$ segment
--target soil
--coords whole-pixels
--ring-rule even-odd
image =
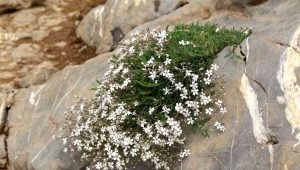
[[[50,61],[54,67],[60,70],[69,65],[75,65],[84,63],[87,60],[96,56],[96,49],[93,48],[86,45],[81,39],[76,36],[76,31],[77,25],[84,16],[93,8],[97,6],[106,2],[106,0],[63,0],[65,1],[57,0],[48,0],[40,6],[45,7],[45,11],[40,14],[44,14],[57,13],[53,7],[55,3],[57,7],[61,9],[64,14],[72,16],[67,18],[67,20],[58,25],[61,29],[54,31],[50,32],[48,36],[38,42],[34,40],[30,37],[21,39],[15,41],[12,47],[15,48],[21,44],[25,43],[29,43],[38,44],[44,54],[38,61],[34,60],[29,60],[24,63],[18,63],[11,69],[6,68],[9,63],[13,63],[12,59],[8,55],[5,59],[0,57],[0,90],[2,85],[6,85],[4,87],[5,89],[7,84],[10,84],[6,87],[13,88],[21,88],[15,80],[23,77],[24,72],[20,73],[20,70],[28,70],[28,72],[35,66],[39,64],[44,61]],[[15,11],[10,11],[9,13],[3,14],[5,17],[0,16],[1,22],[4,23],[9,23],[12,21],[13,17]],[[60,47],[54,44],[62,42],[67,45]],[[39,18],[39,15],[36,17]],[[34,8],[39,6],[35,6]],[[6,29],[5,27],[2,28]],[[4,74],[3,69],[5,72]]]

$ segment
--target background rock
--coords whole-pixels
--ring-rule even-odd
[[[86,11],[95,6],[105,2],[105,0],[87,0],[83,1],[73,0],[64,1],[58,0],[47,0],[40,6],[36,6],[29,8],[0,15],[0,88],[15,88],[26,87],[29,85],[37,85],[45,82],[46,78],[42,81],[31,81],[31,83],[27,83],[30,72],[35,72],[45,67],[38,67],[44,61],[51,64],[52,71],[45,70],[45,72],[52,73],[63,68],[68,65],[82,63],[88,59],[95,56],[95,50],[85,45],[76,35],[75,31],[76,27],[75,23],[79,21],[80,17],[86,13]],[[2,0],[0,3],[0,12],[1,10],[1,3],[5,3],[38,2],[28,0],[24,1],[18,0],[9,0],[11,1]],[[31,74],[32,78],[30,79],[39,79],[41,80],[37,74]],[[25,79],[27,82],[19,82]],[[63,47],[61,42],[64,42]]]
[[[154,0],[109,0],[105,5],[99,6],[88,13],[81,22],[77,30],[77,34],[83,41],[89,45],[97,48],[97,52],[100,53],[115,49],[117,44],[124,36],[126,34],[135,27],[155,19],[161,16],[169,13],[187,3],[189,1],[179,0],[166,1]]]
[[[0,14],[4,12],[6,12],[10,10],[17,10],[25,8],[28,8],[32,6],[33,5],[40,4],[44,2],[46,0],[1,0],[0,3]]]

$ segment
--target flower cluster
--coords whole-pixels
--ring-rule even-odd
[[[179,27],[173,31],[161,30],[148,30],[132,33],[131,37],[121,42],[119,47],[110,61],[110,67],[103,80],[96,88],[95,97],[90,101],[79,98],[71,110],[66,115],[66,126],[70,131],[70,135],[62,140],[65,145],[65,152],[73,151],[82,152],[82,159],[91,161],[90,168],[97,169],[125,169],[141,162],[150,163],[157,169],[170,169],[174,161],[183,159],[191,153],[185,146],[186,137],[184,132],[186,125],[201,128],[212,115],[219,113],[223,114],[227,111],[222,101],[218,99],[214,89],[215,83],[215,72],[219,67],[213,63],[213,58],[207,58],[195,55],[198,50],[202,50],[201,45],[188,38],[189,33],[183,32]],[[214,127],[222,132],[226,129],[223,124],[215,121]],[[193,28],[199,29],[203,27],[190,26]],[[207,26],[211,28],[215,30],[215,26]],[[219,51],[225,45],[221,44]],[[179,38],[186,36],[184,40]],[[185,48],[191,49],[185,52]],[[177,37],[179,33],[183,35]]]

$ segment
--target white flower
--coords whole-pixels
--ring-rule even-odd
[[[176,103],[175,108],[176,111],[180,113],[182,112],[183,108],[183,107],[182,103]]]
[[[172,109],[168,108],[164,105],[162,108],[163,111],[161,111],[168,114],[171,110]]]
[[[175,89],[177,90],[181,90],[183,86],[183,85],[180,81],[179,83],[175,83]]]
[[[149,109],[149,114],[151,115],[155,110],[155,108],[151,107]]]
[[[217,127],[221,125],[222,124],[216,121],[214,124],[215,127]]]
[[[206,70],[206,73],[205,73],[209,78],[212,74],[213,76],[213,70]]]
[[[164,89],[163,87],[164,95],[166,95],[170,94],[170,89],[166,87]]]
[[[211,67],[211,69],[215,71],[219,69],[219,66],[215,64],[212,64]]]
[[[185,76],[187,76],[185,77],[191,76],[192,71],[190,70],[186,70]]]
[[[225,126],[220,123],[216,121],[214,124],[214,125],[219,131],[224,132],[225,130]]]
[[[143,128],[143,129],[145,133],[150,135],[151,134],[152,134],[151,128],[153,128],[149,125],[147,125],[147,126]]]
[[[178,42],[179,44],[180,45],[184,45],[182,46],[187,45],[191,44],[191,42],[182,40]]]
[[[226,107],[221,107],[220,109],[220,113],[222,113],[223,114],[227,112],[227,111]]]
[[[218,28],[216,28],[215,32],[219,32],[221,30]]]
[[[185,41],[184,40],[180,40],[182,41],[179,41],[180,46],[181,45],[185,45]]]
[[[159,38],[161,39],[165,39],[167,36],[168,35],[165,30],[162,30],[158,35]]]
[[[181,93],[180,96],[182,100],[187,99],[188,98],[186,93]]]
[[[135,51],[134,46],[131,46],[128,50],[129,55],[133,55]]]
[[[63,152],[67,153],[65,152],[68,152],[68,150],[69,149],[65,148],[64,147]]]
[[[209,115],[211,115],[214,110],[211,108],[207,108],[206,110],[205,108],[205,113]]]
[[[155,71],[150,71],[150,75],[149,78],[154,81],[157,77],[157,72]]]
[[[190,155],[190,150],[189,149],[185,149],[185,150],[180,153],[179,152],[179,157],[182,158],[187,156]]]
[[[63,144],[64,146],[67,142],[67,138],[63,138],[62,142],[63,140]]]
[[[166,65],[172,64],[171,63],[172,60],[168,58],[167,57],[164,63]]]
[[[194,96],[198,95],[199,94],[199,90],[197,88],[193,88],[191,91]]]
[[[212,84],[211,83],[211,79],[208,77],[209,78],[205,78],[203,79],[205,84],[208,85]]]
[[[208,104],[213,100],[209,97],[211,96],[205,96],[205,95],[203,92],[200,96],[200,104],[202,105],[206,105]]]
[[[220,105],[221,107],[223,102],[221,100],[217,100],[215,103],[216,105],[220,107]]]
[[[136,101],[134,102],[134,106],[138,106],[139,103]]]
[[[194,122],[193,118],[189,117],[188,119],[187,117],[187,124],[192,125],[190,124],[194,124]]]
[[[193,82],[196,82],[198,80],[199,76],[200,75],[193,74],[192,77]]]
[[[97,162],[95,166],[95,168],[100,170],[102,167],[102,163],[98,162]]]
[[[129,69],[128,68],[124,68],[122,72],[124,74],[128,73],[129,71]]]

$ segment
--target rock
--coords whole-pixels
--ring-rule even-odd
[[[14,1],[10,0],[1,0],[0,5],[0,14],[6,12],[10,10],[17,10],[31,7],[32,5],[39,4],[43,3],[45,0],[12,0]]]
[[[7,140],[8,148],[9,165],[11,169],[28,169],[43,170],[47,169],[51,170],[58,169],[68,169],[72,170],[81,169],[84,165],[80,162],[76,156],[63,153],[63,147],[59,138],[64,122],[64,112],[68,110],[74,99],[74,95],[89,97],[95,92],[90,90],[91,85],[98,77],[100,80],[104,73],[108,69],[107,60],[112,54],[108,53],[99,56],[86,62],[84,65],[68,67],[51,78],[46,84],[26,89],[20,89],[16,97],[15,98],[13,107],[9,110],[8,119],[9,135]]]
[[[27,59],[34,60],[39,60],[41,58],[40,54],[41,56],[40,50],[40,46],[36,44],[26,43],[22,43],[24,44],[21,44],[16,48],[12,51],[11,56],[15,61],[19,62],[29,60]]]
[[[46,61],[34,67],[31,71],[23,73],[25,75],[21,75],[22,78],[20,78],[16,80],[15,81],[18,87],[25,88],[34,85],[39,85],[43,83],[50,78],[51,75],[58,71],[58,69],[53,66],[53,64],[47,61]]]
[[[41,11],[39,10],[34,10],[30,9],[28,10],[22,10],[15,14],[14,19],[13,18],[12,24],[17,27],[21,27],[26,26],[31,24],[35,21],[37,17],[36,16],[37,13]]]
[[[2,134],[1,136],[0,134],[0,168],[2,169],[6,168],[7,160],[7,155],[5,147],[5,144],[6,136]]]
[[[6,123],[7,115],[7,101],[6,103],[7,94],[2,92],[0,94],[0,134],[3,133],[4,128]],[[0,152],[0,158],[1,156],[1,151]],[[0,150],[1,150],[1,146],[0,145]]]
[[[54,44],[54,45],[61,48],[65,47],[67,44],[67,43],[62,41],[60,42]]]
[[[299,85],[300,81],[297,77],[297,69],[300,65],[299,54],[300,26],[299,28],[300,18],[296,8],[300,3],[295,1],[283,2],[278,2],[268,1],[254,8],[249,8],[219,11],[207,7],[207,4],[195,1],[171,13],[151,22],[144,24],[142,28],[172,25],[177,23],[206,22],[218,23],[223,26],[239,28],[253,28],[254,32],[248,39],[243,42],[242,47],[243,54],[246,56],[246,62],[232,58],[224,58],[225,55],[229,53],[228,49],[220,53],[216,61],[221,68],[219,73],[224,74],[225,85],[224,83],[224,90],[225,94],[224,98],[228,111],[227,115],[222,116],[225,125],[227,129],[225,133],[219,134],[214,132],[210,132],[210,137],[204,138],[197,134],[190,136],[188,140],[191,150],[191,154],[182,164],[182,169],[228,169],[299,169],[299,161],[300,139],[299,131],[300,125],[299,120],[300,106],[298,101],[300,97],[299,90]],[[275,12],[268,12],[270,8],[278,10]],[[209,15],[205,14],[209,11]],[[280,102],[276,99],[280,98]]]
[[[143,0],[128,1],[128,0],[121,1],[115,0],[110,0],[105,5],[101,5],[89,12],[84,18],[77,29],[77,34],[83,41],[89,45],[97,48],[97,52],[100,53],[115,49],[117,44],[124,36],[127,33],[133,28],[142,24],[149,21],[153,20],[174,10],[181,5],[183,1],[177,0],[170,1],[148,0],[147,1]]]
[[[11,106],[13,102],[14,91],[1,90],[0,88],[0,169],[4,169],[7,168],[7,159],[6,144],[6,140],[7,136],[5,133],[5,128],[7,121],[7,119],[8,111]]]
[[[41,41],[42,40],[50,34],[46,31],[42,30],[35,30],[37,31],[33,31],[31,35],[32,39],[35,41]]]

